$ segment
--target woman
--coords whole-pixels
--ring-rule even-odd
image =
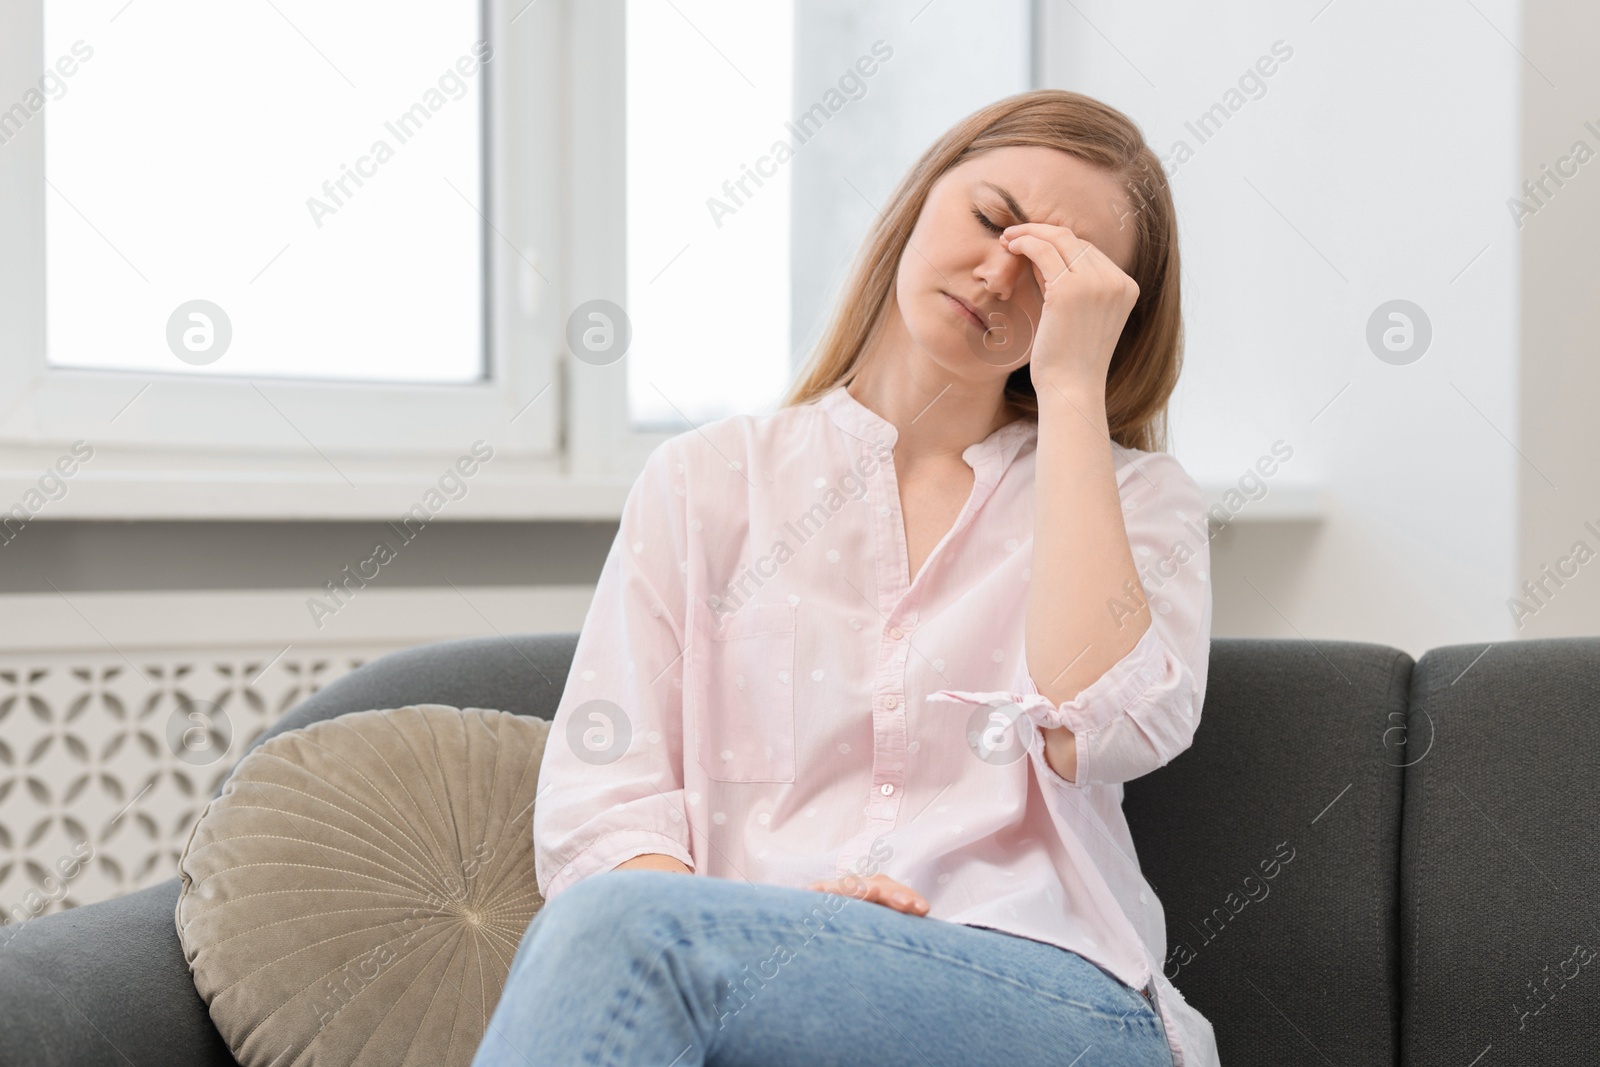
[[[1119,112],[1079,94],[1042,89],[1005,99],[970,116],[931,147],[905,177],[865,243],[830,328],[782,407],[770,416],[732,416],[671,438],[653,451],[631,492],[583,629],[543,762],[534,822],[538,886],[546,901],[525,934],[474,1064],[1060,1064],[1218,1064],[1212,1029],[1164,976],[1165,916],[1140,870],[1121,809],[1122,783],[1162,766],[1192,743],[1206,683],[1211,607],[1201,494],[1164,445],[1165,407],[1180,370],[1181,336],[1175,215],[1163,172],[1135,126]]]

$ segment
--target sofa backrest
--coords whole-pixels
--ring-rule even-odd
[[[1407,1065],[1600,1064],[1600,768],[1600,636],[1441,647],[1425,654],[1413,671],[1408,728],[1414,751],[1406,770],[1401,850],[1400,972],[1405,1005],[1401,1062]]]
[[[278,734],[348,712],[430,703],[498,710],[552,719],[565,686],[578,635],[573,631],[486,638],[468,638],[434,643],[392,652],[341,677],[309,697],[252,740],[240,752],[235,764],[258,745]],[[225,779],[213,795],[220,795]]]
[[[1399,844],[1404,750],[1391,730],[1403,728],[1413,660],[1403,652],[1381,645],[1335,641],[1214,639],[1200,726],[1193,746],[1160,770],[1124,785],[1124,807],[1141,865],[1164,907],[1169,941],[1165,972],[1191,1004],[1212,1022],[1223,1064],[1395,1064],[1401,1016],[1396,942]]]

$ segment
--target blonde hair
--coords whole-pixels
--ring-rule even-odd
[[[1004,146],[1039,146],[1058,149],[1101,168],[1122,186],[1132,209],[1136,239],[1132,276],[1140,291],[1107,369],[1106,406],[1111,438],[1122,447],[1161,452],[1167,445],[1166,407],[1181,370],[1182,342],[1176,216],[1165,172],[1136,125],[1121,112],[1084,94],[1042,88],[1008,97],[969,115],[928,148],[903,177],[855,256],[833,318],[780,405],[780,409],[810,401],[855,378],[860,358],[886,320],[901,255],[933,184],[949,169],[982,152]],[[1009,374],[1004,398],[1027,417],[1037,420],[1037,399],[1026,364]]]

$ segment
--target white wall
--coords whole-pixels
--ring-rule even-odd
[[[1123,6],[1104,0],[1043,0],[1044,84],[1094,95],[1131,115],[1161,155],[1186,140],[1194,156],[1168,166],[1179,207],[1188,346],[1186,368],[1173,411],[1174,451],[1201,483],[1234,480],[1281,438],[1295,453],[1269,484],[1321,483],[1328,507],[1323,523],[1236,525],[1213,541],[1217,634],[1379,641],[1419,655],[1431,646],[1511,637],[1505,605],[1516,560],[1518,456],[1517,237],[1503,202],[1517,183],[1520,64],[1515,48],[1520,8],[1516,0],[1486,0],[1478,4],[1238,3],[1198,6],[1166,0]],[[1374,308],[1397,297],[1419,304],[1433,324],[1432,346],[1417,361],[1398,366],[1377,359],[1364,336]],[[1226,94],[1280,40],[1275,69],[1255,98]],[[1185,126],[1218,102],[1237,108],[1204,144]]]
[[[1600,633],[1600,422],[1593,413],[1600,402],[1600,365],[1594,340],[1600,332],[1600,254],[1600,68],[1593,60],[1594,42],[1600,38],[1600,6],[1578,0],[1529,0],[1522,48],[1535,65],[1523,65],[1524,117],[1519,183],[1545,178],[1546,167],[1567,172],[1560,185],[1548,183],[1536,211],[1523,225],[1524,270],[1521,284],[1524,312],[1521,325],[1523,450],[1542,473],[1523,477],[1520,500],[1521,548],[1514,593],[1535,613],[1523,616],[1519,638]],[[1524,597],[1520,585],[1565,570],[1559,584],[1548,579],[1538,600]],[[1590,553],[1585,563],[1574,550],[1580,541]],[[1578,163],[1580,141],[1587,151],[1586,162]]]

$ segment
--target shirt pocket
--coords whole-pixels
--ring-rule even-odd
[[[703,620],[699,633],[695,690],[698,707],[696,752],[701,766],[711,779],[724,782],[794,782],[796,773],[794,660],[796,643],[796,610],[786,603],[747,603],[719,623]]]

